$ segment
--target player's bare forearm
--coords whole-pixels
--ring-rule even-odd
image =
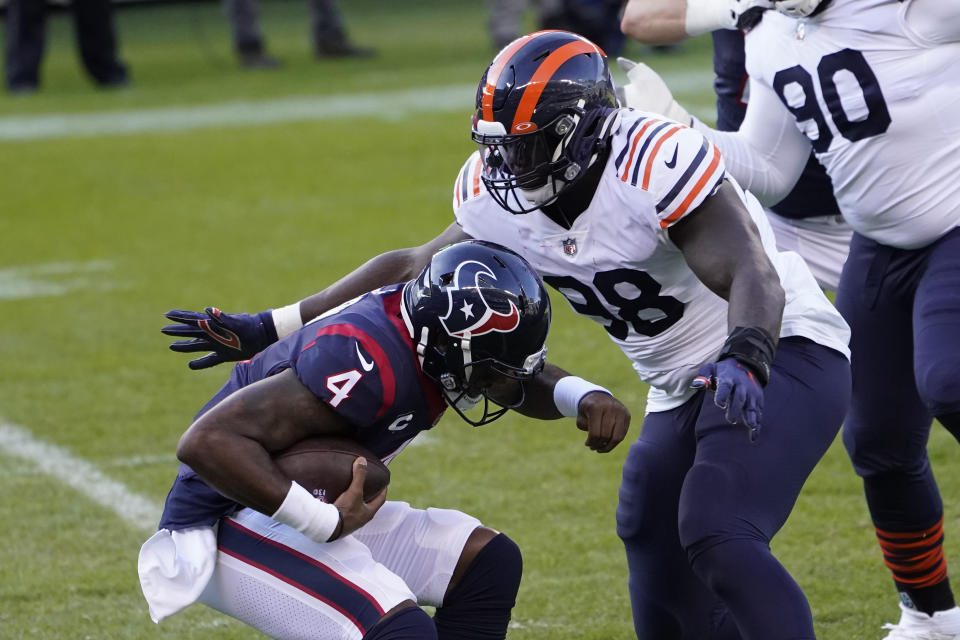
[[[593,391],[583,396],[577,406],[576,424],[578,429],[587,432],[586,446],[593,450],[603,453],[611,450],[624,439],[628,431],[631,418],[630,412],[621,402],[605,391]],[[533,379],[524,383],[524,401],[516,410],[522,414],[540,419],[551,420],[563,417],[557,406],[554,393],[557,382],[570,374],[559,367],[548,363],[542,372]]]
[[[654,45],[672,44],[681,42],[689,37],[685,29],[686,5],[685,0],[629,0],[625,7],[621,21],[621,32],[642,43]]]
[[[413,279],[429,262],[433,254],[441,248],[450,244],[470,239],[454,222],[442,233],[428,242],[420,246],[395,250],[378,255],[322,291],[301,301],[300,306],[301,319],[305,323],[327,311],[345,302],[376,288]]]
[[[343,434],[349,430],[347,424],[302,384],[289,369],[235,392],[211,409],[190,426],[178,443],[177,456],[219,492],[244,505],[270,515],[281,505],[290,487],[290,481],[271,460],[271,454],[286,448],[310,435]]]
[[[383,286],[410,279],[416,275],[415,268],[419,261],[415,249],[400,249],[378,255],[325,289],[301,301],[300,306],[301,319],[305,323],[345,302],[365,293]]]
[[[571,374],[553,364],[547,363],[542,371],[532,379],[523,382],[523,401],[515,410],[526,416],[544,420],[551,420],[563,418],[554,401],[553,391],[557,381],[561,378]],[[505,393],[496,399],[508,399]],[[513,402],[517,402],[518,398],[514,397]]]
[[[779,335],[785,298],[778,274],[764,251],[759,233],[733,186],[725,181],[716,194],[707,199],[697,210],[671,228],[670,237],[681,250],[690,268],[709,289],[728,301],[728,328],[731,332],[735,327],[758,327],[767,331],[775,341]]]

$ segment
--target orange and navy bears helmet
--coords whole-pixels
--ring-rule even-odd
[[[477,91],[471,138],[480,145],[484,166],[482,179],[487,189],[502,208],[515,213],[525,213],[550,203],[582,175],[606,140],[612,113],[618,106],[614,84],[607,65],[606,55],[596,44],[573,32],[548,30],[522,36],[500,51],[482,76]]]
[[[481,420],[474,420],[466,416],[461,409],[476,404],[488,385],[501,376],[522,380],[531,378],[543,369],[551,314],[550,300],[541,279],[527,261],[509,249],[493,243],[471,240],[450,245],[438,251],[416,279],[405,285],[403,311],[412,327],[422,372],[440,385],[447,402],[466,420],[475,426],[492,421],[505,413],[506,408],[491,412],[486,402]]]

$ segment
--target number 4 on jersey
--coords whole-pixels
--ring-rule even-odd
[[[328,376],[326,380],[326,387],[335,395],[328,401],[332,407],[336,407],[344,400],[348,398],[352,389],[362,377],[361,373],[355,369],[344,372]]]

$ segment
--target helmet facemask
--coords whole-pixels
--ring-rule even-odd
[[[538,351],[527,356],[523,364],[518,367],[489,357],[473,361],[472,337],[453,338],[447,335],[431,335],[431,331],[439,333],[439,327],[432,328],[424,326],[416,346],[422,369],[427,376],[439,382],[444,399],[464,420],[473,426],[481,426],[489,423],[504,415],[508,410],[522,404],[525,397],[521,383],[521,397],[512,404],[504,406],[489,398],[487,393],[502,377],[522,381],[531,379],[544,369],[547,349],[545,345]],[[483,406],[479,419],[467,414],[482,401]]]
[[[488,357],[478,361],[471,361],[471,338],[467,337],[453,342],[445,348],[441,346],[448,369],[438,377],[442,393],[448,405],[454,409],[463,420],[475,427],[487,424],[501,417],[510,409],[520,406],[525,399],[524,386],[520,385],[520,398],[507,405],[503,405],[487,396],[491,387],[506,378],[521,381],[529,380],[542,371],[545,364],[547,347],[543,346],[538,352],[528,355],[522,367],[515,367]],[[474,410],[482,401],[482,409]]]
[[[481,178],[488,191],[501,207],[515,214],[527,213],[556,201],[562,191],[581,175],[582,166],[570,159],[567,150],[582,116],[582,108],[572,112],[560,114],[544,128],[527,133],[507,134],[501,123],[480,120],[475,117],[472,138],[479,145],[484,168]]]

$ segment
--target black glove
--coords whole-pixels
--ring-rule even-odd
[[[172,310],[165,313],[166,318],[179,324],[166,325],[160,330],[166,335],[191,339],[172,342],[169,347],[173,351],[184,353],[212,351],[206,355],[191,361],[187,365],[194,370],[208,368],[221,363],[249,359],[278,339],[271,310],[252,315],[243,313],[237,314],[227,314],[214,307],[207,307],[204,313],[180,310]]]

